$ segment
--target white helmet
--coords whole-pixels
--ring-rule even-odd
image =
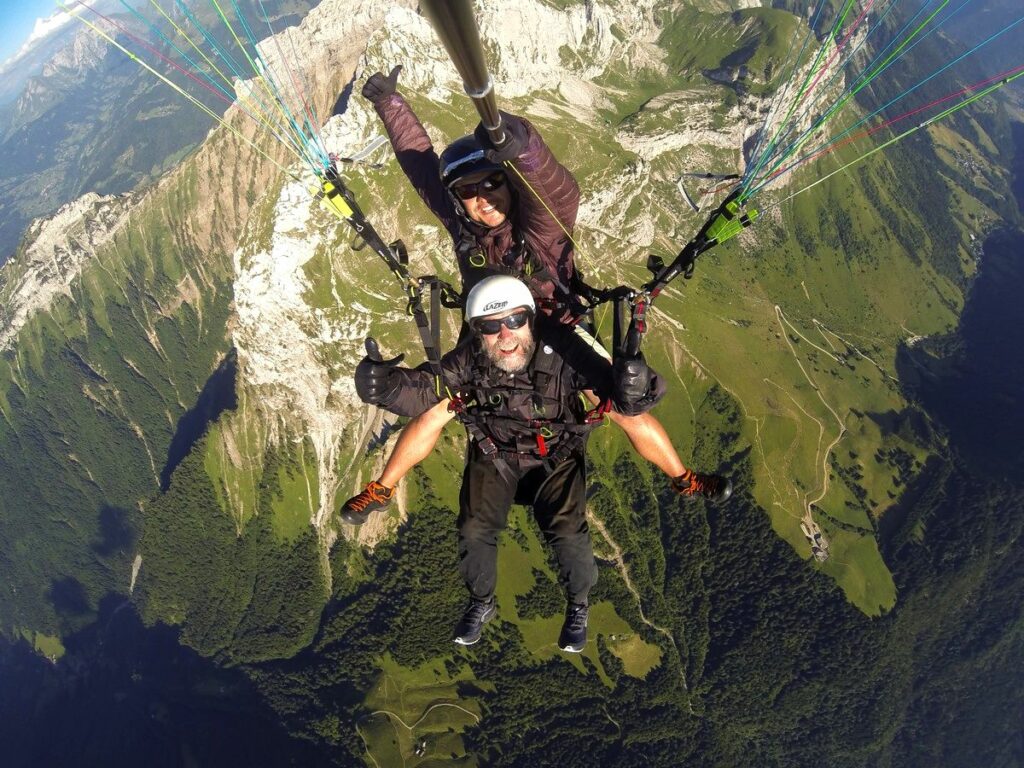
[[[502,312],[519,307],[526,307],[534,314],[536,309],[534,299],[526,285],[517,278],[506,275],[492,275],[481,280],[470,291],[467,297],[465,307],[465,318],[468,323],[481,317]]]

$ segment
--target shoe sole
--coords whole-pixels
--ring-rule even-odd
[[[713,498],[709,500],[717,504],[726,502],[732,495],[734,489],[731,480],[727,479],[725,487]]]
[[[343,523],[358,526],[366,522],[369,516],[370,515],[361,515],[357,516],[354,514],[342,513],[340,517]]]

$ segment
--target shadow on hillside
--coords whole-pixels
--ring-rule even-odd
[[[105,505],[101,508],[99,517],[100,531],[100,537],[92,545],[93,551],[106,558],[119,552],[123,553],[131,551],[134,547],[138,539],[138,534],[132,522],[132,511],[124,508]]]
[[[71,576],[53,580],[47,596],[59,615],[65,617],[76,617],[88,614],[91,610],[86,592],[83,585],[76,579]]]
[[[330,755],[319,754],[307,743],[290,737],[243,671],[224,668],[179,643],[177,630],[161,625],[144,627],[131,602],[113,593],[100,600],[97,621],[63,638],[66,654],[54,664],[41,656],[25,641],[11,643],[0,637],[0,666],[4,674],[4,685],[0,687],[0,750],[6,766],[69,765],[125,765],[172,766],[182,765],[313,766],[334,764]]]
[[[237,378],[237,352],[233,347],[226,357],[206,381],[194,407],[181,416],[178,422],[175,434],[169,447],[167,460],[161,472],[160,479],[161,491],[167,492],[173,472],[200,438],[204,435],[210,423],[216,421],[224,411],[231,411],[237,408],[236,382]]]

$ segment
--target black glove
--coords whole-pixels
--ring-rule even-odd
[[[526,126],[522,119],[504,112],[500,112],[502,129],[505,135],[505,141],[500,148],[495,147],[482,123],[478,125],[474,132],[477,141],[485,149],[485,156],[490,162],[497,163],[515,159],[525,151],[528,141],[528,134]]]
[[[613,364],[614,376],[614,388],[616,401],[625,404],[634,404],[644,399],[649,393],[652,377],[652,373],[641,352],[635,357],[628,357],[617,356]]]
[[[398,77],[403,65],[398,65],[393,68],[390,74],[386,78],[381,72],[377,72],[370,76],[361,89],[362,96],[375,105],[382,100],[396,92]]]
[[[402,354],[388,361],[383,360],[377,343],[371,336],[365,340],[367,356],[357,365],[354,376],[357,394],[363,402],[375,405],[388,402],[400,385],[395,367],[405,358]]]

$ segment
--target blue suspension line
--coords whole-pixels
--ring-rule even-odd
[[[326,162],[326,167],[330,167],[329,153],[323,140],[321,133],[322,122],[318,114],[312,98],[303,99],[303,103],[307,106],[312,115],[313,123],[312,133],[315,137],[322,154]],[[265,22],[276,43],[279,39],[274,32],[267,11],[262,0],[258,0]],[[296,68],[301,79],[306,94],[312,93],[304,72],[297,65]],[[294,60],[297,64],[299,60],[295,46],[293,36],[289,35],[288,39]]]
[[[780,126],[769,142],[767,147],[757,161],[749,176],[755,176],[767,161],[769,157],[773,155],[781,133],[786,126]],[[811,75],[810,72],[799,92],[790,104],[786,121],[787,126],[790,117],[797,104],[796,99],[801,97]],[[845,14],[838,14],[831,27],[825,39],[833,39],[837,32],[839,25],[845,17]],[[815,57],[811,70],[812,74],[817,67],[825,51],[826,46],[822,45]],[[819,12],[824,5],[824,1],[819,8]],[[853,3],[851,0],[846,4]]]
[[[182,0],[175,0],[176,4],[184,13],[194,27],[198,29],[217,57],[221,59],[240,82],[246,83],[248,79],[232,55],[220,45],[216,39],[196,17]],[[256,101],[265,114],[274,116],[274,121],[280,131],[289,136],[291,145],[307,165],[310,161],[304,149],[304,143],[302,135],[293,133],[294,127],[280,122],[280,118],[253,87],[249,85],[249,97]]]
[[[799,65],[804,53],[817,25],[821,12],[828,0],[821,0],[814,14],[798,54],[791,62],[791,66],[784,80],[784,86],[772,97],[765,120],[758,135],[758,139],[750,156],[752,163],[745,171],[740,182],[740,186],[745,186],[748,178],[752,172],[754,163],[759,159],[759,154],[767,136],[769,123],[777,107],[785,101],[789,90],[793,83],[793,75]]]
[[[274,72],[259,51],[258,42],[253,32],[241,11],[236,0],[230,0],[236,15],[252,47],[255,62],[259,63],[264,72],[256,72],[265,79],[296,133],[302,137],[304,153],[311,168],[325,167],[325,158],[321,155],[320,150],[294,116],[291,109],[282,94],[282,90],[278,84]]]
[[[861,82],[874,65],[933,0],[927,0],[926,4],[897,34],[890,42],[838,96],[834,102],[806,129],[783,148],[773,152],[774,158],[784,158],[797,149],[806,138],[817,130],[840,108],[847,102],[848,96]],[[829,87],[851,62],[873,33],[880,28],[883,21],[894,9],[899,0],[892,0],[881,16],[875,21],[870,30],[856,47],[840,62],[830,78],[818,92],[818,94],[827,93]],[[792,121],[781,134],[781,141],[793,135],[802,119],[809,113],[816,102],[812,98],[806,105],[798,117]],[[765,176],[770,176],[784,160],[780,160],[766,172]],[[897,57],[871,77],[878,75],[899,58]],[[767,162],[760,167],[763,169]]]
[[[793,163],[785,172],[788,173],[819,154],[823,150],[845,137],[858,127],[890,106],[927,83],[954,65],[1020,24],[1024,21],[1024,15],[1003,29],[986,39],[916,84],[907,89],[902,93],[849,128],[829,142],[819,146]],[[755,193],[766,185],[768,181],[763,181],[751,194]]]
[[[189,55],[182,50],[150,21],[129,5],[126,0],[119,0],[127,9],[161,39],[172,48],[187,62],[192,66],[196,74],[200,75],[207,81],[209,85],[217,90],[230,102],[235,102],[237,95],[234,91],[230,91],[223,86],[197,62]],[[262,121],[255,115],[239,100],[238,107],[252,120],[267,127],[276,140],[288,147],[297,155],[301,157],[297,146],[288,138],[282,137],[269,123],[265,115]]]

